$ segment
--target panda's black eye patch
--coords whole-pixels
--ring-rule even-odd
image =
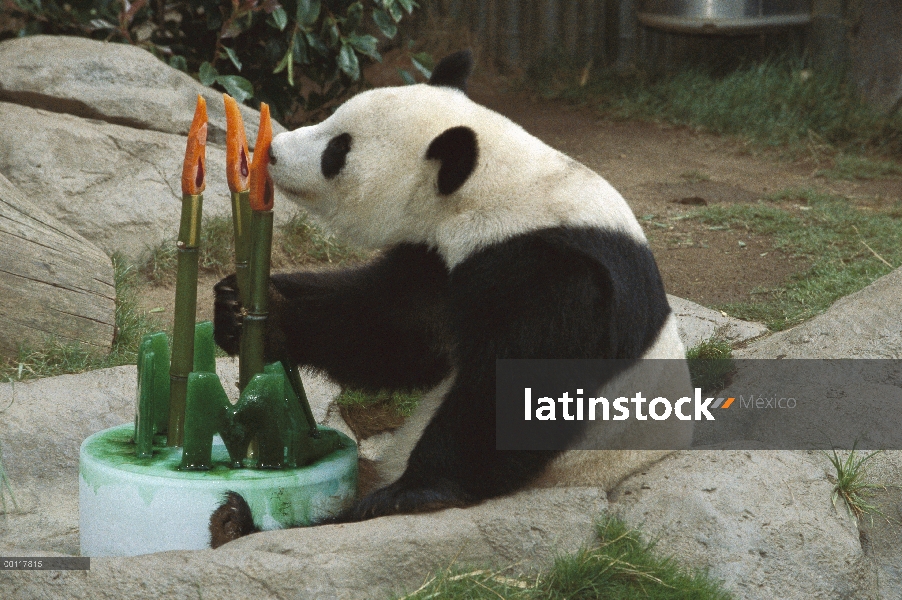
[[[331,179],[338,175],[345,165],[346,161],[346,156],[351,149],[352,139],[351,135],[346,132],[332,138],[327,145],[321,156],[321,169],[323,176],[327,179]]]

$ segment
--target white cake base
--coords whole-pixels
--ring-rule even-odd
[[[217,436],[214,440],[212,456],[214,467],[208,471],[178,471],[182,449],[155,447],[153,459],[139,459],[134,456],[133,425],[125,425],[102,431],[87,438],[81,446],[79,487],[80,501],[80,543],[82,556],[131,556],[169,550],[209,549],[210,541],[209,522],[212,512],[221,505],[225,491],[235,491],[248,502],[258,528],[265,530],[304,525],[339,512],[353,501],[357,483],[357,450],[353,441],[339,433],[345,446],[313,464],[303,468],[279,470],[229,469],[226,448]]]

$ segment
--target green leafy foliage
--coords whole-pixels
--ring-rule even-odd
[[[380,61],[379,38],[395,39],[400,21],[418,6],[411,0],[176,0],[171,2],[91,0],[8,0],[13,16],[24,24],[17,35],[46,34],[76,35],[134,44],[146,48],[172,66],[196,76],[205,85],[216,85],[240,101],[268,102],[274,117],[284,121],[301,109],[305,120],[315,119],[337,101],[362,86],[362,67],[369,61]]]

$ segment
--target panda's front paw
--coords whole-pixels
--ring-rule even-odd
[[[429,512],[455,507],[467,507],[475,502],[450,485],[434,485],[418,487],[409,487],[400,481],[376,491],[361,499],[347,511],[327,523],[356,522],[389,515]]]
[[[214,286],[214,339],[218,346],[230,355],[236,356],[239,352],[244,310],[240,302],[236,277],[234,274],[223,279]]]

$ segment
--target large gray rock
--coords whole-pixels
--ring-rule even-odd
[[[243,538],[216,550],[167,552],[132,558],[94,558],[89,572],[26,572],[0,571],[0,594],[17,599],[71,597],[100,599],[209,597],[214,598],[388,598],[392,593],[415,590],[436,569],[474,564],[516,568],[518,572],[532,572],[548,567],[558,553],[571,552],[595,539],[593,520],[606,506],[604,494],[593,489],[573,488],[566,489],[525,491],[510,497],[490,501],[470,509],[452,509],[430,514],[390,517],[354,524],[266,532]],[[0,554],[8,557],[34,551],[15,547],[0,539]]]
[[[109,351],[113,340],[115,327],[115,294],[112,265],[109,258],[95,246],[57,220],[40,210],[4,177],[0,174],[0,256],[4,256],[0,270],[0,354],[14,356],[20,343],[36,347],[42,345],[50,335],[65,343],[77,342],[101,351]]]
[[[611,497],[611,509],[631,523],[643,523],[647,533],[658,540],[658,550],[678,556],[681,564],[707,570],[711,576],[724,582],[727,589],[743,600],[806,600],[812,598],[867,598],[877,589],[872,570],[863,553],[855,524],[845,513],[834,509],[830,499],[832,487],[823,468],[804,452],[726,451],[681,451],[624,482]]]
[[[29,106],[132,127],[186,136],[193,117],[197,94],[206,98],[209,118],[209,142],[223,146],[225,142],[225,114],[221,93],[202,85],[186,74],[167,65],[145,50],[135,46],[97,41],[84,38],[41,35],[12,39],[0,43],[0,99]],[[242,105],[241,111],[251,149],[255,143],[259,122],[259,112]],[[282,126],[273,121],[274,135],[285,130]]]
[[[134,259],[162,241],[174,241],[178,227],[181,198],[180,180],[187,132],[192,121],[198,93],[207,99],[209,123],[207,154],[208,168],[204,215],[229,215],[229,194],[225,179],[225,119],[222,93],[199,84],[189,76],[165,64],[144,50],[130,45],[59,36],[33,36],[0,42],[0,101],[0,138],[0,171],[41,208],[108,253],[119,251]],[[255,141],[260,113],[248,107],[240,106],[251,147]],[[286,207],[277,195],[276,218],[281,222],[294,212],[294,207]],[[285,130],[273,121],[274,134]]]
[[[678,327],[682,341],[687,350],[713,337],[721,339],[735,345],[760,337],[768,333],[767,327],[761,323],[744,321],[724,315],[719,311],[708,308],[691,301],[668,294],[668,301],[677,320]]]
[[[142,130],[0,102],[0,171],[40,208],[58,219],[108,253],[119,251],[135,258],[164,239],[176,239],[181,209],[181,175],[186,139],[178,135]],[[225,174],[225,150],[217,146],[207,145],[208,169],[203,211],[205,216],[232,214]]]
[[[754,342],[734,354],[741,358],[841,359],[848,358],[901,358],[902,352],[902,269],[897,269],[863,289],[837,301],[824,313],[796,327]],[[829,389],[828,380],[805,383],[814,396],[823,399],[825,410],[837,416],[812,434],[837,440],[850,434],[879,441],[881,436],[897,437],[900,425],[895,408],[902,399],[902,392],[898,386],[899,376],[898,361],[868,362],[858,370],[853,360],[833,366],[843,369],[843,385]],[[883,598],[902,598],[902,553],[899,549],[902,529],[902,451],[892,450],[880,454],[870,462],[869,482],[887,487],[876,491],[872,502],[886,515],[863,519],[860,524],[862,541],[867,555],[880,570],[879,591]],[[870,407],[883,406],[882,414],[892,416],[883,422],[862,431],[856,421],[872,412],[861,413],[864,398]],[[804,421],[780,419],[780,415],[772,414],[755,425],[758,430],[765,428],[776,432]],[[767,383],[751,381],[751,386]]]

